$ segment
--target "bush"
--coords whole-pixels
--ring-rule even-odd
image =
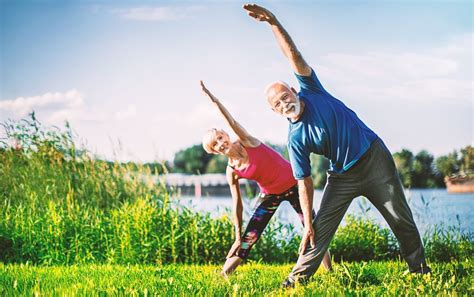
[[[389,229],[381,227],[371,220],[359,218],[349,215],[346,219],[346,224],[339,228],[330,246],[330,250],[332,255],[336,261],[352,261],[390,259],[394,259],[399,255],[397,242]]]
[[[453,260],[460,260],[470,258],[474,253],[474,243],[471,235],[462,233],[460,229],[456,227],[445,228],[441,228],[437,226],[434,226],[433,230],[424,236],[425,248],[425,253],[427,258],[433,261],[444,262],[449,262]]]

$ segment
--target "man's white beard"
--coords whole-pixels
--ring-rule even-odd
[[[295,103],[293,103],[289,104],[287,109],[288,111],[284,113],[284,116],[288,118],[293,118],[297,117],[300,113],[301,109],[301,103],[299,99],[300,98],[297,98]],[[292,107],[294,107],[293,110],[292,109],[291,111]]]

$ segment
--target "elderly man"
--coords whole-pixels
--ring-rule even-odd
[[[254,4],[245,4],[244,8],[250,17],[269,24],[282,51],[289,61],[301,88],[299,93],[285,83],[280,81],[270,84],[265,91],[269,104],[275,112],[289,119],[288,149],[294,177],[298,180],[299,195],[305,222],[299,257],[291,273],[282,285],[286,287],[294,285],[295,281],[305,281],[315,273],[345,213],[354,198],[363,195],[378,209],[388,223],[398,240],[402,255],[408,264],[410,272],[419,273],[427,273],[431,271],[426,265],[423,245],[410,209],[406,201],[396,168],[390,152],[379,137],[359,119],[357,115],[340,101],[332,96],[323,88],[314,71],[305,61],[289,35],[274,15],[266,9]],[[310,153],[322,154],[330,160],[330,168],[319,211],[313,221],[311,216],[313,201],[313,183],[311,175]]]

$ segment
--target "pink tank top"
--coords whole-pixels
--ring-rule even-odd
[[[290,163],[279,154],[265,144],[262,143],[258,146],[253,148],[249,147],[244,147],[248,154],[249,164],[245,169],[241,170],[234,169],[239,177],[256,181],[262,193],[267,194],[279,194],[284,192],[289,189],[297,183],[293,176]]]

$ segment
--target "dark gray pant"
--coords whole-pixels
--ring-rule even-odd
[[[391,154],[381,139],[377,139],[359,161],[345,173],[340,174],[328,171],[328,179],[324,190],[320,208],[313,222],[315,233],[315,247],[311,248],[309,243],[303,255],[298,258],[297,262],[289,276],[290,281],[294,281],[299,278],[307,279],[315,273],[344,215],[353,199],[359,196],[365,196],[381,213],[394,233],[399,243],[402,255],[408,264],[410,271],[415,271],[425,265],[424,248],[410,209],[406,201],[402,186]]]

